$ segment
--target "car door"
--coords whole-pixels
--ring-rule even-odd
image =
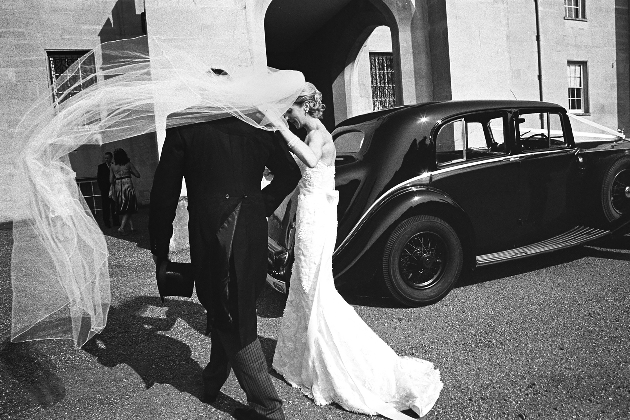
[[[474,229],[477,255],[513,248],[515,239],[515,232],[518,227],[519,213],[518,191],[519,187],[519,165],[518,156],[510,156],[509,117],[508,112],[494,112],[467,115],[448,121],[438,128],[435,138],[438,169],[432,175],[431,186],[444,192],[454,199],[469,217]]]
[[[562,233],[575,226],[574,209],[576,208],[578,159],[575,148],[568,144],[565,140],[561,114],[551,111],[521,111],[515,121],[515,137],[518,145],[520,161],[519,210],[519,245],[530,244]]]

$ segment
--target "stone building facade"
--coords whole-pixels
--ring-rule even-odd
[[[55,53],[87,51],[102,42],[150,34],[180,34],[213,37],[247,22],[249,37],[235,38],[233,51],[249,51],[252,62],[278,68],[299,70],[322,91],[328,108],[323,122],[331,129],[345,118],[369,111],[375,106],[373,66],[383,56],[389,73],[386,89],[391,88],[391,100],[397,105],[436,100],[463,99],[512,99],[543,100],[558,103],[593,121],[614,129],[630,129],[630,38],[628,1],[624,0],[475,0],[219,0],[243,12],[231,21],[228,15],[218,20],[205,5],[220,1],[164,0],[87,0],[83,1],[5,0],[0,5],[0,134],[6,140],[29,105],[42,94],[52,93],[51,58]],[[161,143],[158,137],[149,135],[139,141],[122,141],[118,144],[126,150],[144,175],[137,183],[140,201],[146,204]],[[118,145],[84,147],[69,157],[78,177],[94,176],[102,152]],[[164,4],[202,16],[193,26],[185,19],[159,11]],[[590,127],[575,123],[575,131],[593,131]],[[10,154],[10,144],[0,142],[6,150],[0,162]],[[202,40],[200,47],[212,45],[212,40]]]

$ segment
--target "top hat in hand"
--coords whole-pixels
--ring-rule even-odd
[[[165,296],[177,296],[190,298],[193,292],[194,284],[192,264],[188,263],[178,263],[167,260],[163,260],[158,264],[156,276],[160,297],[163,303]]]

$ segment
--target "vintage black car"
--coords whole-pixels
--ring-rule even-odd
[[[336,188],[339,192],[337,245],[332,259],[336,284],[352,278],[366,279],[377,270],[381,270],[386,286],[394,298],[406,305],[415,306],[434,302],[446,295],[466,269],[534,255],[581,244],[607,235],[625,223],[630,209],[630,142],[620,139],[574,138],[569,117],[564,107],[546,102],[485,100],[433,102],[395,108],[354,117],[339,124],[333,133],[337,149]],[[284,293],[290,275],[297,194],[289,197],[269,220],[269,283]]]

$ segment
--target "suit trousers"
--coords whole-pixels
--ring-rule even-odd
[[[271,420],[284,420],[285,418],[282,408],[282,402],[278,396],[268,372],[268,368],[261,345],[258,339],[240,349],[238,333],[224,332],[214,327],[211,334],[212,347],[210,361],[203,372],[203,379],[207,393],[217,394],[229,376],[230,369],[233,369],[240,386],[245,392],[249,406],[259,414]]]
[[[240,386],[245,391],[249,407],[265,418],[272,420],[284,420],[285,418],[282,408],[282,403],[272,383],[265,357],[259,339],[249,342],[243,342],[241,332],[239,328],[240,312],[237,307],[230,310],[234,315],[234,324],[230,327],[221,327],[213,325],[211,329],[211,350],[210,361],[203,372],[204,390],[206,395],[217,395],[230,374],[230,370],[233,370]],[[232,299],[230,306],[238,304],[238,293],[236,283],[230,282],[230,295]],[[232,279],[236,279],[236,271],[233,258],[230,258],[229,272]],[[255,308],[251,308],[253,317],[256,317]]]

